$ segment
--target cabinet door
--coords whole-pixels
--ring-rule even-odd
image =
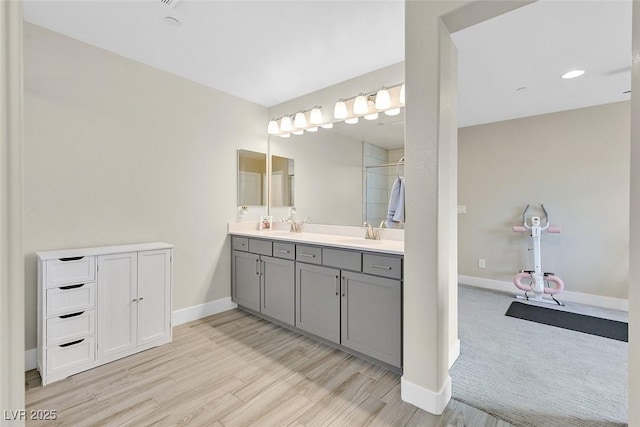
[[[120,254],[102,255],[98,257],[98,359],[129,350],[137,347],[137,291],[136,287],[137,279],[137,252]]]
[[[342,316],[342,345],[397,367],[401,367],[401,281],[348,272],[342,272],[341,287],[342,300],[341,304]]]
[[[311,265],[296,263],[296,327],[336,343],[340,343],[340,299],[339,292],[340,271],[336,269]]]
[[[144,251],[138,253],[138,290],[137,294],[138,304],[138,345],[160,340],[169,341],[171,336],[171,258],[171,249]]]
[[[295,306],[295,263],[291,261],[263,256],[261,265],[262,267],[262,279],[261,312],[276,319],[293,326],[295,322],[294,310]]]
[[[260,274],[259,255],[237,251],[233,251],[232,260],[232,298],[234,302],[240,305],[256,311],[260,311]]]

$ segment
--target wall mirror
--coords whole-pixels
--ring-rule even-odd
[[[276,207],[290,207],[294,206],[294,159],[273,155],[271,157],[271,206]]]
[[[295,185],[290,188],[299,219],[311,217],[313,223],[322,224],[360,226],[365,220],[376,227],[386,218],[390,191],[397,174],[404,174],[404,166],[397,167],[397,163],[404,155],[404,107],[399,114],[391,117],[381,113],[376,120],[365,120],[360,118],[358,124],[335,123],[332,129],[320,129],[316,132],[306,132],[301,136],[292,135],[288,139],[271,135],[269,139],[271,156],[295,159]],[[275,218],[288,217],[288,208],[274,204],[277,200],[273,197],[269,212]]]
[[[266,171],[267,167],[266,154],[258,152],[239,149],[238,152],[238,158],[237,163],[238,175],[237,179],[238,185],[238,194],[237,198],[239,206],[248,205],[258,205],[262,206],[267,204],[267,176]]]

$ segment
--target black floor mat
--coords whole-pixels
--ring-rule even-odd
[[[579,314],[553,309],[531,305],[519,302],[512,302],[505,315],[548,325],[585,333],[621,341],[628,342],[628,323]]]

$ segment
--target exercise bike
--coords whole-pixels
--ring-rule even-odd
[[[513,281],[516,287],[524,292],[524,296],[517,296],[517,298],[524,299],[531,301],[549,303],[563,306],[565,305],[554,297],[564,289],[564,283],[561,278],[552,273],[542,271],[541,262],[541,250],[540,245],[542,231],[546,231],[549,233],[561,233],[561,227],[549,227],[549,215],[543,204],[540,205],[544,213],[544,224],[542,224],[540,216],[530,216],[530,223],[527,222],[526,214],[530,206],[528,203],[523,211],[522,215],[523,225],[511,227],[514,232],[525,232],[530,229],[530,236],[533,240],[533,248],[528,250],[533,250],[534,258],[534,270],[522,270],[514,277]],[[553,301],[543,298],[545,294],[550,296]]]

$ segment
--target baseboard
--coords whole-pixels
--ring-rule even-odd
[[[37,365],[37,350],[35,347],[34,349],[26,350],[25,353],[25,371],[36,369]]]
[[[413,383],[405,379],[404,374],[401,378],[401,399],[406,402],[411,404],[432,414],[441,415],[451,398],[451,378],[448,376],[440,391],[436,392]]]
[[[560,300],[611,309],[624,311],[628,311],[629,307],[628,299],[624,299],[601,296],[570,291],[563,291],[558,297]],[[514,294],[519,294],[520,292],[512,282],[502,281],[491,279],[475,277],[471,276],[459,275],[457,281],[461,284]]]
[[[229,310],[237,308],[237,304],[233,303],[230,297],[220,299],[174,311],[172,315],[173,326],[182,324]]]
[[[449,352],[449,364],[448,366],[450,370],[451,368],[458,358],[460,354],[460,340],[456,339],[454,343],[451,346]]]

